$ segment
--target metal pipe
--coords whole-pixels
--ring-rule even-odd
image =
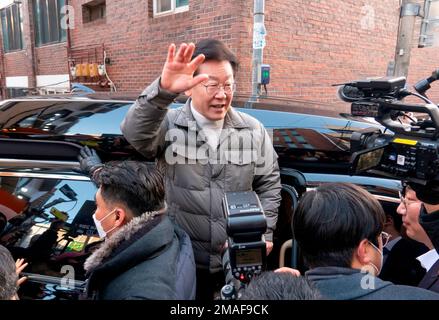
[[[253,30],[254,28],[253,37],[253,42],[252,47],[253,47],[252,70],[252,95],[249,102],[246,106],[251,107],[251,102],[255,102],[259,96],[260,89],[260,85],[258,82],[258,72],[263,60],[263,47],[255,46],[257,40],[259,29],[262,28],[265,30],[264,22],[265,8],[265,0],[254,0],[254,21]],[[261,36],[259,33],[259,37]]]

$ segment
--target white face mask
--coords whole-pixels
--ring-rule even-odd
[[[374,276],[378,276],[380,273],[384,262],[384,258],[383,251],[381,250],[377,247],[371,242],[369,240],[369,242],[380,254],[381,259],[380,264],[380,268],[379,268],[374,264],[371,261],[370,263],[375,270],[376,270],[376,275]]]
[[[110,232],[116,228],[116,226],[112,228],[108,231],[106,232],[103,228],[101,222],[104,220],[117,210],[116,207],[115,209],[108,213],[105,217],[100,220],[99,221],[96,217],[96,213],[92,216],[98,232],[100,238],[105,238],[109,232]]]

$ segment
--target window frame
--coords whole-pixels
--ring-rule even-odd
[[[67,30],[64,30],[61,26],[61,8],[66,5],[65,0],[33,0],[34,19],[35,39],[35,47],[41,47],[54,44],[62,43],[67,41]],[[50,19],[51,15],[49,11],[50,6],[51,2],[54,2],[57,12],[54,19],[58,22],[58,33],[55,40],[51,39],[52,38],[52,34],[57,32],[51,28],[51,24],[53,19]],[[43,37],[44,32],[48,33]],[[42,13],[43,8],[46,12]],[[40,16],[45,15],[43,18]],[[44,6],[42,5],[44,2]]]
[[[76,176],[74,172],[58,173],[41,173],[34,170],[25,172],[21,171],[19,166],[15,167],[11,164],[10,171],[0,168],[0,180],[7,177],[9,181],[17,182],[9,192],[15,195],[19,200],[23,192],[22,187],[26,186],[34,180],[41,180],[42,184],[58,182],[56,186],[66,183],[79,183],[81,188],[97,191],[97,187],[89,177],[83,176]],[[62,280],[63,269],[61,265],[60,271],[54,267],[41,270],[26,270],[22,275],[28,277],[28,282],[32,282],[47,286],[51,286],[39,290],[42,292],[48,292],[44,298],[55,299],[67,291],[69,295],[67,300],[78,300],[85,284],[85,280],[75,279],[70,282],[66,285]],[[29,250],[32,236],[40,235],[47,230],[50,224],[51,220],[47,219],[41,222],[36,221],[37,215],[33,214],[27,218],[32,219],[32,223],[23,227],[23,236],[14,241],[16,246],[25,250]],[[64,203],[72,208],[66,212],[72,211],[76,214],[69,216],[72,221],[68,222],[71,226],[87,201],[95,201],[91,197],[85,197],[78,192],[78,199],[74,205],[69,200]],[[51,252],[57,252],[61,255],[69,243],[68,240],[60,239],[62,234],[68,235],[68,229],[63,228],[57,233],[58,238],[51,248]],[[73,242],[82,237],[86,237],[89,239],[83,242],[84,246],[83,250],[89,244],[95,242],[98,237],[97,232],[87,233],[94,229],[88,229],[83,233],[79,233],[73,238]],[[56,193],[50,194],[50,191],[45,194],[50,195],[47,201],[43,198],[43,204],[47,205],[49,201],[50,197],[54,197]],[[52,275],[47,270],[57,271],[60,274]],[[50,211],[49,207],[43,210],[50,218],[54,218],[47,214]],[[20,184],[21,180],[29,180],[24,184]],[[44,259],[38,263],[50,261],[49,260]],[[34,164],[38,168],[38,160]],[[36,190],[35,195],[41,190]],[[85,276],[81,273],[81,278]],[[64,249],[60,248],[64,245]],[[88,241],[94,239],[92,242]]]
[[[21,51],[24,49],[23,26],[23,14],[22,10],[21,3],[14,3],[0,10],[0,20],[1,18],[3,40],[2,41],[3,49],[5,53],[11,53]],[[14,17],[14,13],[13,11],[15,7],[18,12],[18,35],[14,36],[14,41],[17,37],[19,41],[19,48],[10,48],[11,40],[9,36],[11,32],[15,34],[15,28],[11,30],[11,26],[9,23],[12,20],[8,18],[10,14],[13,21]],[[14,27],[16,23],[12,23],[12,27]],[[3,19],[3,15],[4,15],[6,19]],[[5,42],[5,41],[7,41],[7,47]]]
[[[158,1],[162,1],[160,0],[153,0],[153,15],[154,17],[158,17],[167,15],[180,13],[183,12],[189,11],[189,0],[187,5],[176,7],[176,0],[171,0],[171,8],[170,10],[158,12],[157,10],[158,6]]]
[[[91,0],[81,5],[82,13],[82,23],[85,24],[94,23],[92,22],[106,21],[106,10],[107,12],[106,5],[106,0]],[[98,18],[96,18],[92,19],[92,10],[96,9],[97,8],[103,9],[104,14]],[[83,19],[85,18],[84,12],[88,10],[87,19]]]
[[[430,12],[431,6],[434,2],[439,8],[439,0],[425,0],[424,7],[424,17],[422,21],[418,47],[422,48],[425,47],[431,47],[434,45],[435,39],[434,27],[439,28],[439,16],[430,17]],[[439,41],[439,36],[436,36],[436,41]],[[434,30],[430,30],[431,27]]]

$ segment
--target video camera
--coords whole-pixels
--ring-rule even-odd
[[[266,266],[266,244],[263,235],[268,227],[262,206],[256,193],[252,191],[248,192],[232,192],[226,193],[223,199],[223,208],[226,219],[226,227],[228,238],[228,247],[223,256],[223,267],[226,277],[226,286],[224,286],[222,291],[223,299],[231,299],[236,298],[236,295],[240,288],[250,281],[253,276],[262,272]]]
[[[405,77],[392,78],[386,77],[374,79],[357,81],[345,84],[339,89],[339,96],[344,101],[352,103],[351,112],[352,116],[371,117],[386,128],[383,134],[379,128],[369,128],[359,132],[355,132],[351,137],[351,150],[352,156],[350,166],[350,174],[358,174],[366,171],[383,176],[410,181],[423,185],[430,181],[439,181],[439,107],[424,95],[411,92],[407,90]],[[409,95],[415,96],[423,100],[424,104],[411,104],[400,102]],[[410,114],[424,115],[425,119],[418,121],[414,119]],[[394,134],[384,134],[389,129]]]

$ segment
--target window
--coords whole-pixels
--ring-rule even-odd
[[[176,13],[186,11],[189,9],[189,0],[153,0],[154,16],[155,16],[172,13]]]
[[[86,23],[105,18],[106,14],[106,1],[104,0],[94,0],[82,5],[82,13],[83,23]]]
[[[27,96],[29,93],[29,89],[25,88],[7,88],[7,97],[10,98],[14,98],[18,97]]]
[[[1,17],[3,36],[3,43],[5,52],[9,52],[23,49],[22,30],[23,28],[21,14],[21,9],[20,4],[14,4],[1,10]]]
[[[67,34],[67,30],[61,27],[61,22],[63,17],[61,13],[61,9],[65,4],[65,0],[34,0],[35,21],[36,41],[36,45],[40,46],[51,43],[63,42],[66,41]]]
[[[37,173],[29,171],[25,173],[7,172],[0,172],[0,213],[8,219],[8,226],[3,231],[0,238],[1,243],[9,249],[15,258],[24,258],[31,264],[23,271],[30,276],[20,289],[20,299],[37,299],[50,300],[77,299],[82,291],[80,287],[86,277],[82,266],[85,260],[100,241],[92,216],[96,208],[94,197],[96,188],[91,181],[83,180],[74,180],[75,176],[51,174],[46,174],[44,178],[36,178]],[[67,274],[74,275],[75,282],[68,284],[59,281]]]
[[[439,45],[439,0],[426,0],[424,7],[424,17],[421,28],[421,32],[419,44],[419,47],[428,47],[436,45]]]

